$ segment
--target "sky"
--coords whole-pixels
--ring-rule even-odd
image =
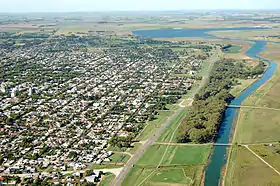
[[[0,0],[0,12],[65,12],[88,11],[149,11],[156,10],[154,11],[167,10],[197,10],[212,9],[212,10],[223,9],[280,9],[280,0]]]

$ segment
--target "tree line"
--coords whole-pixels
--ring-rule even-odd
[[[217,136],[220,124],[221,124],[227,106],[234,97],[234,96],[230,94],[230,89],[239,82],[237,79],[246,79],[255,75],[262,74],[265,69],[265,64],[260,61],[259,64],[252,68],[246,65],[245,61],[236,61],[232,59],[222,59],[224,60],[217,61],[214,66],[212,71],[207,85],[198,92],[195,96],[192,109],[183,120],[179,130],[179,135],[177,138],[177,142],[188,142],[203,143],[210,142],[214,141]]]

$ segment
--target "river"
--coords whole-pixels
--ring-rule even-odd
[[[187,29],[177,30],[173,29],[163,30],[139,30],[132,32],[136,35],[152,38],[167,38],[184,37],[213,38],[217,38],[208,33],[214,31],[237,30],[257,30],[261,28],[244,28],[228,28],[194,29]],[[239,105],[253,92],[272,77],[277,67],[277,63],[259,57],[258,54],[265,50],[266,41],[259,41],[253,41],[254,43],[251,47],[246,53],[247,56],[258,59],[268,62],[269,66],[263,76],[255,82],[231,102],[231,105]],[[206,168],[205,181],[205,186],[218,186],[220,181],[222,168],[225,166],[227,159],[227,146],[214,146],[212,154],[210,158],[210,162]],[[238,117],[238,108],[226,108],[225,116],[220,126],[219,134],[217,138],[216,143],[221,143],[228,144],[230,139],[233,121]],[[225,38],[226,40],[231,39],[229,38]]]

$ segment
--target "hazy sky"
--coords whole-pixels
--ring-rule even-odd
[[[180,10],[203,9],[280,9],[280,0],[0,0],[0,12],[42,12],[79,11],[110,11],[119,10],[123,11],[134,10]]]

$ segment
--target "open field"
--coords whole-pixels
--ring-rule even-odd
[[[210,34],[212,34],[218,37],[223,38],[236,38],[248,40],[264,40],[268,41],[279,42],[280,41],[278,38],[268,37],[271,36],[279,36],[280,32],[280,31],[277,27],[277,29],[259,30],[255,30],[245,31],[247,30],[239,31],[220,31],[210,32]]]
[[[165,156],[161,165],[163,166],[176,165],[188,165],[205,164],[207,160],[209,154],[211,150],[211,146],[204,146],[206,145],[198,146],[176,146],[158,145],[152,145],[146,152],[139,160],[136,164],[143,166],[157,166],[165,151],[167,147],[168,148],[167,152]]]
[[[141,143],[133,143],[132,145],[133,147],[128,149],[127,152],[132,153],[130,154],[134,154],[138,149],[141,145]]]
[[[242,147],[233,147],[230,159],[229,166],[227,171],[227,175],[225,179],[225,186],[241,186],[256,185],[260,186],[275,185],[279,185],[280,183],[280,177],[269,167],[261,161],[248,150],[246,148]]]
[[[135,166],[136,167],[133,167],[131,171],[127,177],[122,184],[124,186],[134,186],[139,185],[141,182],[143,186],[146,185],[167,186],[176,186],[191,185],[198,186],[200,183],[201,177],[203,170],[203,166],[191,166],[169,167],[162,167],[156,170],[156,172],[154,168],[147,168]],[[142,182],[147,176],[151,174],[152,172],[152,174],[143,184]]]
[[[111,162],[122,163],[124,163],[128,161],[130,157],[129,155],[121,153],[117,153],[113,154],[110,158]]]
[[[111,173],[106,173],[99,184],[97,185],[100,186],[110,186],[111,183],[115,177],[115,175]]]
[[[270,145],[251,145],[250,148],[256,153],[260,156],[267,162],[279,171],[280,171],[280,145],[278,144],[277,144]]]
[[[205,164],[206,165],[209,154],[212,148],[213,147],[205,145],[197,146],[179,146],[157,145],[152,145],[146,152],[139,160],[136,164],[132,169],[124,181],[122,185],[128,186],[133,185],[139,185],[144,179],[148,179],[142,185],[174,185],[172,184],[184,185],[192,183],[195,185],[199,185],[202,175]],[[157,170],[156,168],[160,161],[166,149],[168,148],[164,158],[161,165]]]
[[[239,115],[240,115],[238,126],[236,134],[236,142],[241,143],[255,143],[272,142],[279,141],[280,139],[280,118],[279,111],[270,110],[262,109],[258,109],[242,108],[240,111]]]

